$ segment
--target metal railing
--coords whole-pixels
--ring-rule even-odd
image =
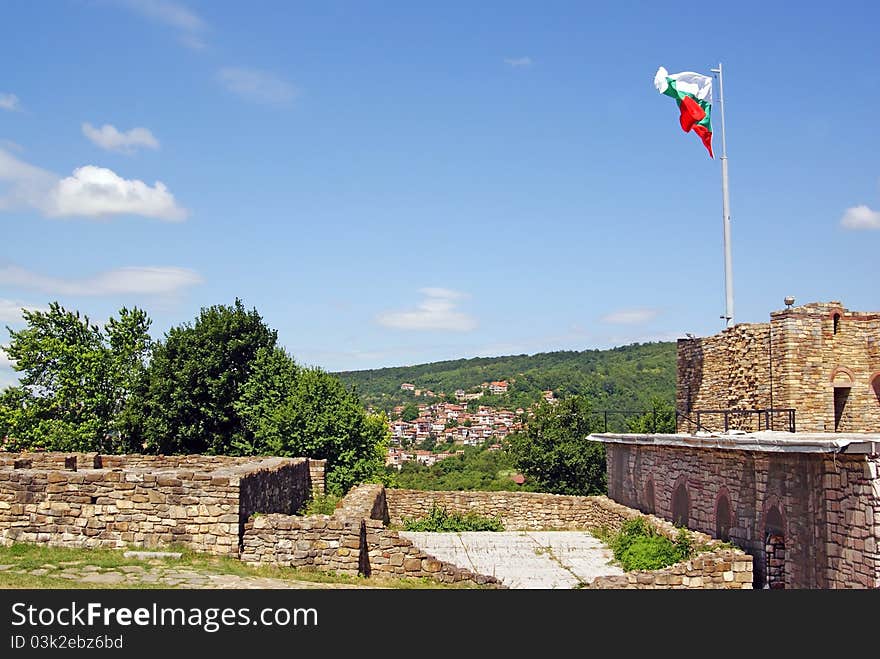
[[[766,408],[762,409],[699,409],[686,413],[675,411],[675,429],[690,423],[697,430],[712,432],[726,432],[732,429],[755,430],[783,430],[792,433],[796,432],[796,408]],[[601,424],[603,433],[616,432],[632,432],[627,421],[634,418],[648,418],[648,432],[656,433],[665,411],[656,409],[640,410],[624,410],[594,410],[591,415]],[[711,423],[716,420],[721,423]]]
[[[644,410],[627,410],[593,410],[592,416],[601,420],[602,430],[603,433],[614,432],[632,432],[627,423],[629,419],[646,417],[649,419],[648,428],[649,432],[654,433],[658,431],[658,426],[664,413],[663,410],[650,409]]]
[[[708,427],[704,422],[704,418],[721,416],[722,426],[722,431],[726,432],[732,429],[746,429],[751,430],[754,424],[748,421],[744,424],[737,421],[745,417],[756,417],[757,431],[766,430],[784,430],[792,433],[796,432],[796,408],[766,408],[764,409],[701,409],[693,410],[687,415],[677,413],[677,422],[682,418],[696,425],[697,430],[718,431],[718,427]],[[783,421],[777,423],[774,418],[778,415],[784,415]],[[747,424],[748,428],[741,428]]]

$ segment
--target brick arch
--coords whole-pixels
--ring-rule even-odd
[[[838,375],[842,373],[849,378],[850,384],[854,382],[856,378],[852,370],[847,367],[843,366],[837,366],[832,370],[829,381],[833,386]]]
[[[654,514],[656,510],[656,498],[654,481],[653,476],[649,476],[645,481],[643,497],[645,502],[644,507],[644,512],[651,514]]]
[[[786,580],[786,569],[788,562],[786,554],[786,543],[790,540],[787,535],[787,523],[784,508],[776,495],[770,495],[765,501],[763,509],[761,522],[762,534],[761,538],[763,553],[763,577],[761,587],[773,589],[784,589]]]
[[[687,527],[689,523],[691,499],[688,487],[688,480],[687,475],[682,475],[674,482],[670,496],[670,508],[672,521],[675,525]]]
[[[764,504],[762,512],[761,520],[762,538],[766,536],[768,528],[768,516],[772,516],[773,508],[778,513],[779,519],[778,525],[782,528],[773,528],[776,524],[771,524],[771,530],[781,530],[784,536],[787,530],[787,521],[784,508],[777,495],[774,494],[767,497]],[[771,523],[776,520],[770,519]]]
[[[827,317],[831,322],[832,326],[832,330],[833,334],[838,333],[841,322],[844,316],[844,310],[841,308],[836,308],[836,307],[829,310]]]
[[[724,541],[728,541],[730,536],[730,530],[734,525],[734,514],[731,499],[729,492],[725,486],[721,486],[716,496],[714,509],[715,513],[715,537]]]
[[[869,386],[874,393],[877,400],[878,404],[880,404],[880,371],[877,371],[870,376],[869,381]]]

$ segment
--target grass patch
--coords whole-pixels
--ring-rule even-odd
[[[598,534],[611,548],[616,560],[625,571],[640,570],[656,570],[687,559],[694,554],[694,548],[689,535],[685,529],[679,529],[678,536],[674,542],[661,535],[643,518],[636,518],[624,522],[619,532],[612,535],[605,533],[603,538]]]
[[[87,549],[52,547],[41,545],[20,543],[9,546],[0,546],[0,565],[10,565],[8,569],[0,570],[0,589],[32,588],[37,589],[67,589],[74,588],[129,589],[191,588],[185,582],[177,586],[139,581],[102,584],[89,583],[57,576],[67,569],[78,570],[85,566],[93,566],[108,570],[129,566],[140,566],[148,573],[162,573],[164,569],[177,568],[207,576],[216,575],[236,575],[242,577],[262,577],[291,582],[303,582],[333,585],[398,589],[481,588],[469,583],[444,584],[426,579],[365,578],[358,576],[288,567],[261,565],[253,567],[231,556],[217,556],[199,553],[180,547],[162,547],[161,551],[175,551],[183,553],[180,559],[147,559],[125,558],[123,553],[127,549]],[[29,572],[44,570],[48,572],[34,575]],[[130,549],[145,550],[141,546]]]
[[[342,498],[336,494],[318,494],[311,497],[298,512],[297,514],[306,516],[319,514],[328,515],[333,515],[339,502]]]
[[[465,514],[450,513],[444,508],[434,504],[427,517],[419,519],[402,519],[404,530],[409,531],[438,532],[487,531],[504,531],[500,517],[491,518],[481,516],[474,512],[469,512]]]

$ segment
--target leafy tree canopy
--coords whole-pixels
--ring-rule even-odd
[[[7,447],[14,450],[19,448],[80,451],[94,450],[115,451],[124,443],[118,423],[120,412],[126,406],[150,356],[153,345],[148,333],[151,321],[143,310],[124,308],[101,329],[77,312],[70,312],[54,301],[47,310],[22,310],[26,328],[16,331],[9,328],[10,340],[5,350],[20,375],[20,385],[8,388],[0,397],[0,436],[7,437]]]
[[[266,454],[288,456],[304,456],[327,460],[327,486],[333,492],[344,492],[354,484],[368,480],[378,475],[383,466],[389,433],[385,416],[368,414],[361,405],[356,394],[344,386],[337,378],[317,368],[304,368],[297,365],[291,357],[280,348],[261,348],[258,353],[251,373],[234,408],[244,422],[246,432],[233,444],[232,452],[244,454]]]
[[[250,433],[234,408],[242,387],[250,376],[253,363],[260,348],[274,348],[278,333],[266,326],[256,309],[246,310],[240,299],[231,306],[217,305],[202,309],[195,321],[172,328],[155,348],[152,360],[126,417],[127,431],[146,451],[157,453],[201,453],[220,454],[229,453],[231,447],[253,441]]]
[[[509,437],[509,449],[516,467],[529,477],[535,480],[540,490],[554,493],[580,495],[602,494],[606,493],[606,470],[604,445],[586,439],[592,430],[593,418],[591,405],[585,397],[573,396],[552,404],[545,402],[539,404],[525,431]]]

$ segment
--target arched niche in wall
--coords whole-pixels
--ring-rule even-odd
[[[677,526],[687,527],[689,523],[690,498],[687,486],[687,482],[685,478],[680,478],[677,482],[673,490],[672,497],[672,521]]]

